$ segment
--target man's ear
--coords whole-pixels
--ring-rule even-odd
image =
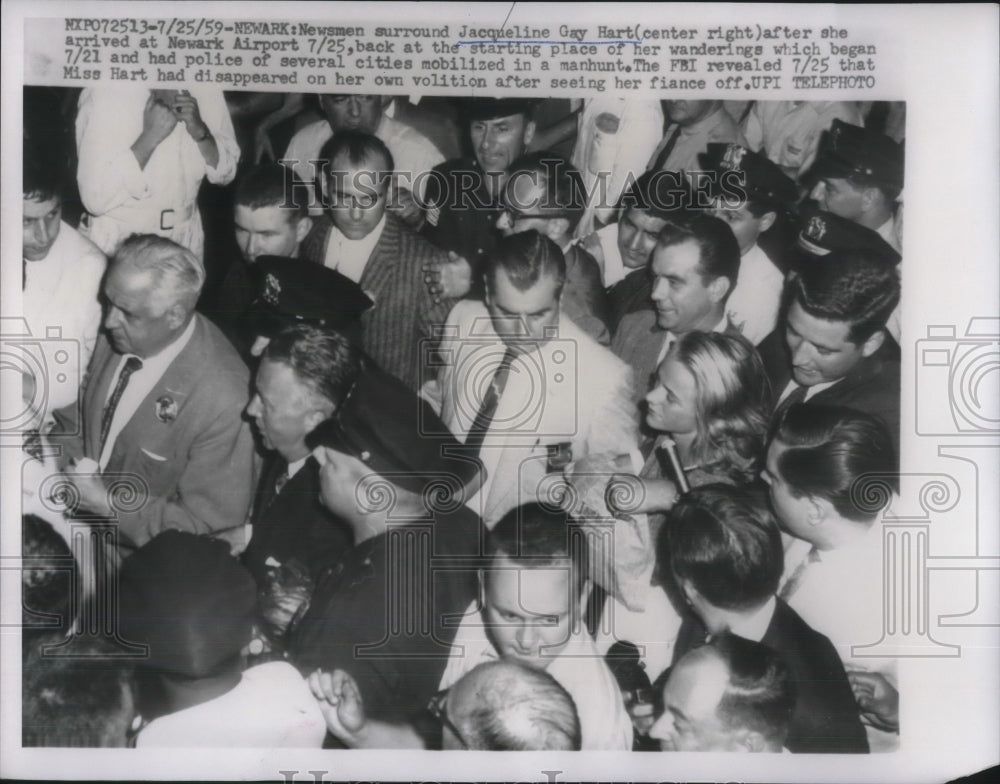
[[[771,228],[777,219],[777,213],[772,211],[766,213],[758,219],[759,230],[761,233],[765,232]]]
[[[554,242],[560,237],[564,236],[568,233],[570,224],[568,218],[554,218],[547,221],[545,229],[546,236]]]
[[[523,136],[523,143],[526,148],[529,145],[535,134],[536,129],[536,125],[534,121],[528,121],[525,125]]]
[[[807,516],[807,520],[811,526],[818,526],[829,520],[834,509],[830,501],[824,498],[815,496],[806,496]]]
[[[885,338],[885,329],[879,329],[862,344],[862,357],[868,357],[874,354],[883,345]]]
[[[879,189],[873,186],[867,186],[862,191],[862,206],[865,211],[872,209],[880,197],[881,193]]]
[[[299,219],[295,230],[296,242],[300,243],[305,240],[311,229],[313,224],[312,218],[307,215]]]
[[[718,276],[711,280],[707,287],[711,301],[716,304],[722,302],[730,290],[731,286],[729,278],[722,276]]]
[[[169,307],[166,313],[167,323],[171,330],[177,330],[183,325],[187,318],[188,314],[187,310],[179,303],[175,303]]]

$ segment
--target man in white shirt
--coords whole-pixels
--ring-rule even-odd
[[[421,223],[422,213],[414,198],[423,196],[427,179],[425,175],[445,159],[433,143],[417,130],[389,116],[386,112],[392,100],[391,96],[369,95],[322,94],[318,97],[320,108],[325,118],[304,127],[293,136],[281,161],[292,167],[296,174],[311,190],[318,174],[313,162],[321,158],[320,151],[326,142],[339,132],[352,131],[374,135],[384,142],[396,163],[396,179],[393,190],[392,211],[402,220],[415,227]],[[322,211],[319,200],[310,200],[312,215],[320,215]]]
[[[486,303],[464,300],[453,308],[443,331],[435,386],[444,424],[481,460],[486,472],[485,483],[468,501],[490,528],[509,509],[543,495],[549,474],[560,474],[567,463],[595,453],[627,454],[637,445],[637,424],[631,412],[632,378],[626,365],[586,334],[561,310],[561,296],[565,275],[565,259],[556,244],[533,229],[505,237],[487,259],[485,276]]]
[[[730,225],[739,246],[741,256],[739,276],[726,305],[728,319],[753,345],[761,342],[776,326],[784,277],[783,273],[759,244],[760,237],[775,225],[780,216],[786,215],[798,199],[796,184],[768,159],[736,144],[710,144],[702,159],[706,169],[716,175],[712,182],[714,196],[712,213]]]
[[[60,465],[78,490],[77,512],[117,519],[118,548],[127,553],[165,529],[175,528],[228,539],[233,544],[240,542],[254,482],[252,437],[241,413],[248,399],[248,370],[229,342],[213,324],[193,311],[206,274],[196,256],[172,241],[153,235],[139,235],[126,241],[112,263],[104,283],[106,335],[99,340],[82,393],[82,419],[74,406],[59,410],[52,438],[65,448]],[[110,491],[121,483],[137,494],[131,498]]]
[[[488,553],[492,558],[489,568],[480,572],[481,600],[470,605],[456,635],[440,688],[447,689],[482,662],[506,658],[548,672],[572,695],[579,716],[583,750],[630,750],[632,746],[632,727],[616,681],[599,653],[583,622],[583,611],[590,588],[581,542],[572,542],[574,534],[565,514],[537,504],[527,504],[509,511],[489,534]]]
[[[698,155],[705,151],[708,144],[713,142],[745,144],[745,139],[736,124],[724,108],[722,101],[669,100],[664,102],[669,123],[661,142],[654,151],[646,168],[654,170],[691,171],[698,169]]]
[[[86,367],[93,352],[101,319],[101,307],[98,296],[107,261],[101,251],[61,219],[62,207],[58,173],[43,155],[26,150],[23,177],[23,313],[32,337],[31,350],[38,352],[37,365],[47,371],[43,378],[32,378],[34,393],[28,396],[30,402],[36,403],[35,423],[41,425],[50,419],[52,410],[75,403]]]
[[[877,418],[848,408],[810,403],[790,407],[778,425],[768,449],[766,468],[762,475],[769,488],[772,507],[786,535],[785,570],[778,594],[809,623],[831,639],[845,664],[868,672],[848,672],[852,685],[871,679],[881,680],[880,700],[859,700],[872,750],[887,750],[898,744],[898,704],[894,660],[864,658],[864,647],[881,639],[883,625],[882,604],[871,599],[883,595],[884,568],[881,518],[890,499],[889,488],[898,493],[896,458],[890,434]],[[863,508],[862,503],[873,497],[884,501]],[[870,477],[871,494],[864,490],[865,477]]]

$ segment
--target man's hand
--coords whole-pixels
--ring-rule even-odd
[[[184,123],[189,134],[195,141],[202,140],[210,131],[201,117],[197,101],[187,90],[183,90],[175,96],[173,108],[178,120]]]
[[[108,497],[108,492],[92,460],[79,463],[74,462],[69,464],[64,474],[75,489],[78,497],[72,511],[76,513],[84,513],[96,515],[103,517],[113,517],[113,512]]]
[[[331,673],[316,669],[306,680],[319,706],[331,734],[350,748],[363,748],[367,735],[367,720],[362,699],[356,682],[352,676],[343,670],[335,670]]]
[[[880,673],[852,669],[846,672],[864,721],[877,729],[895,733],[899,733],[899,694],[895,687]]]
[[[430,294],[436,303],[444,299],[459,299],[467,295],[471,288],[471,266],[467,260],[453,251],[448,251],[448,261],[443,263],[435,261],[427,264],[424,269],[425,275],[425,283]]]
[[[154,149],[173,131],[179,119],[172,108],[165,105],[161,102],[151,93],[145,105],[143,116],[143,129],[140,137]]]

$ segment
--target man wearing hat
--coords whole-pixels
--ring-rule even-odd
[[[390,115],[391,96],[371,95],[321,94],[318,98],[320,109],[324,118],[305,126],[293,136],[282,159],[290,165],[312,195],[317,173],[313,162],[322,158],[320,152],[324,145],[338,133],[355,132],[374,135],[386,145],[396,163],[399,176],[393,189],[392,211],[411,226],[419,227],[422,217],[418,202],[426,186],[428,172],[443,161],[443,156],[434,144],[420,132]],[[316,197],[309,201],[311,215],[322,215],[321,204]]]
[[[352,528],[355,545],[319,578],[307,612],[290,628],[288,652],[301,672],[345,670],[357,681],[366,710],[375,719],[404,722],[425,707],[438,688],[456,628],[454,621],[476,596],[476,571],[485,531],[477,515],[465,506],[463,490],[480,470],[477,461],[461,456],[461,447],[430,408],[401,381],[375,367],[367,367],[331,418],[306,438],[320,464],[321,499],[326,507]]]
[[[904,178],[903,147],[890,137],[835,119],[823,142],[812,172],[818,181],[811,193],[821,209],[853,221],[877,232],[899,252],[901,246],[901,226],[897,225],[897,202],[902,191]]]
[[[360,352],[338,333],[319,327],[302,324],[284,330],[266,344],[256,375],[253,396],[247,409],[267,452],[251,518],[252,536],[241,558],[260,586],[265,584],[269,569],[297,562],[315,579],[326,567],[336,562],[351,546],[354,538],[349,527],[320,503],[319,466],[306,443],[305,436],[337,410],[357,381],[362,361]]]
[[[760,343],[759,350],[777,402],[772,420],[776,422],[793,403],[810,402],[846,406],[880,418],[892,436],[895,453],[899,454],[900,379],[899,346],[887,333],[886,322],[899,302],[900,288],[897,275],[884,256],[867,249],[834,251],[804,266],[786,282],[786,309],[779,327]]]
[[[236,747],[262,749],[285,747],[321,747],[326,724],[304,678],[285,661],[268,662],[241,672],[241,650],[250,642],[257,590],[252,576],[231,556],[224,544],[173,529],[157,536],[124,562],[120,575],[120,634],[129,644],[147,646],[147,654],[138,662],[147,675],[148,692],[140,692],[140,710],[148,721],[138,734],[136,747]]]
[[[234,193],[233,217],[235,245],[240,256],[232,259],[219,288],[213,307],[202,305],[201,310],[220,326],[244,356],[254,336],[246,331],[245,313],[254,299],[253,268],[258,259],[264,256],[298,257],[300,245],[313,225],[307,210],[308,202],[302,186],[287,168],[276,163],[263,163],[250,168],[237,180]]]
[[[758,243],[759,238],[790,210],[798,197],[797,186],[771,161],[737,144],[713,144],[700,157],[704,169],[713,173],[713,208],[710,213],[728,223],[737,241],[741,254],[739,278],[726,304],[726,313],[731,323],[752,343],[757,344],[773,330],[776,325],[784,277],[782,272]]]
[[[445,162],[434,169],[425,194],[426,218],[423,234],[438,247],[450,252],[452,265],[470,269],[469,275],[460,275],[465,289],[445,287],[448,297],[462,297],[470,287],[479,292],[483,259],[491,252],[500,236],[496,224],[501,214],[501,194],[506,172],[512,163],[524,154],[535,133],[533,113],[536,102],[528,99],[470,98],[461,103],[460,112],[468,125],[473,157],[464,157]]]
[[[354,343],[360,346],[362,332],[361,315],[372,307],[372,301],[356,283],[338,272],[306,260],[275,256],[261,256],[251,270],[253,299],[250,307],[244,315],[242,331],[249,336],[251,344],[249,352],[252,356],[260,356],[270,340],[288,327],[307,325],[338,331]]]
[[[375,304],[362,317],[362,348],[384,369],[406,382],[414,390],[419,389],[422,350],[425,340],[433,338],[435,325],[443,323],[451,302],[435,301],[424,282],[424,266],[445,262],[444,254],[388,210],[389,184],[394,168],[393,158],[384,143],[372,135],[347,131],[336,134],[323,148],[320,158],[330,162],[323,179],[326,214],[316,219],[314,229],[301,248],[303,257],[336,270],[359,285]]]
[[[836,250],[858,250],[872,253],[884,259],[887,264],[895,267],[898,276],[901,272],[901,254],[877,232],[851,220],[814,208],[806,207],[800,215],[800,229],[796,244],[799,251],[803,252],[793,266],[812,263]],[[889,333],[899,344],[901,332],[901,311],[898,303],[885,325]]]

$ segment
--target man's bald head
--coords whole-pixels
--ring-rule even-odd
[[[572,697],[554,678],[545,672],[512,662],[498,661],[479,665],[453,686],[448,696],[448,711],[468,748],[480,750],[579,750],[581,741],[579,721]]]

